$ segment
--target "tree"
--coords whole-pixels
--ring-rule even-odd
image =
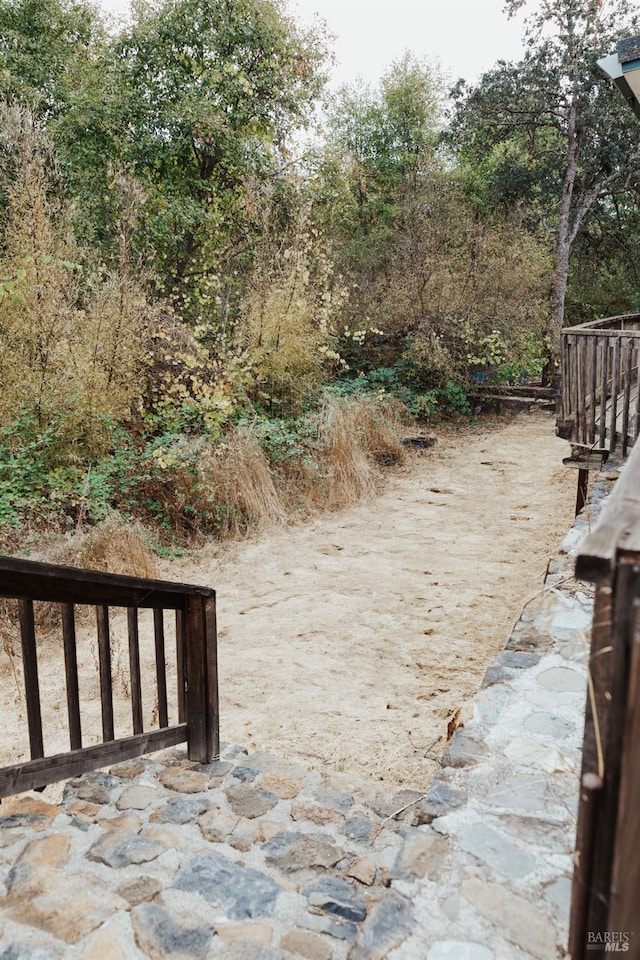
[[[144,229],[163,274],[163,288],[193,316],[205,300],[210,309],[220,293],[220,274],[232,275],[251,250],[245,183],[252,177],[267,179],[281,162],[289,134],[309,117],[315,98],[323,86],[324,41],[321,34],[301,31],[283,12],[277,0],[170,0],[138,4],[134,25],[119,36],[114,52],[121,102],[118,108],[127,139],[120,159],[147,190]]]
[[[549,340],[551,364],[557,363],[563,324],[572,247],[597,205],[625,194],[637,181],[635,166],[640,156],[637,124],[617,93],[609,87],[596,66],[596,59],[611,52],[619,35],[636,29],[628,0],[541,0],[525,22],[526,53],[520,64],[500,63],[469,91],[459,87],[452,135],[467,162],[488,164],[489,179],[503,200],[537,210],[539,224],[552,224],[554,253]],[[507,0],[506,11],[511,16],[527,5],[528,0]]]
[[[36,110],[36,116],[50,118],[64,108],[68,89],[67,74],[73,64],[85,59],[101,34],[101,23],[93,6],[83,0],[0,0],[0,98],[12,100],[16,99]]]
[[[445,387],[449,379],[467,379],[470,356],[485,352],[483,340],[496,336],[514,356],[527,326],[532,338],[539,340],[542,283],[548,263],[543,246],[521,228],[506,227],[501,216],[489,211],[483,216],[467,201],[461,178],[438,154],[437,145],[443,118],[444,87],[436,69],[407,55],[392,67],[376,91],[362,85],[342,90],[331,117],[326,157],[335,156],[333,167],[325,158],[322,181],[329,186],[331,230],[343,239],[340,271],[346,275],[352,293],[343,310],[345,333],[341,347],[354,372],[369,366],[395,367],[399,376],[409,375],[419,388]],[[351,206],[340,182],[351,190]]]
[[[60,453],[98,448],[105,442],[105,424],[116,417],[128,418],[139,396],[135,356],[140,312],[145,303],[134,280],[122,274],[95,281],[93,291],[81,266],[66,207],[56,199],[48,172],[56,167],[50,142],[27,108],[6,104],[0,105],[0,128],[8,152],[16,153],[15,178],[7,187],[7,207],[4,239],[6,251],[0,260],[0,377],[3,387],[0,402],[0,428],[21,417],[32,424],[35,435],[54,428],[63,448]]]
[[[444,82],[436,66],[426,61],[420,61],[407,51],[384,75],[377,91],[362,83],[342,88],[329,118],[327,147],[329,154],[333,152],[350,184],[357,206],[359,223],[363,234],[368,234],[377,220],[388,220],[403,197],[415,187],[420,168],[433,153],[443,118]]]

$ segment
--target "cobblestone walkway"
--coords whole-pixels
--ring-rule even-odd
[[[311,960],[550,960],[565,953],[586,678],[585,667],[592,601],[587,587],[572,580],[573,555],[611,487],[603,474],[595,484],[585,511],[572,527],[538,597],[527,605],[497,663],[488,671],[475,703],[474,718],[453,735],[440,774],[425,796],[417,791],[390,792],[387,786],[331,771],[308,771],[302,764],[227,746],[218,762],[206,766],[190,763],[181,749],[131,761],[68,783],[61,806],[49,804],[36,794],[5,800],[0,807],[0,960],[121,960],[215,958],[258,960],[299,957]]]

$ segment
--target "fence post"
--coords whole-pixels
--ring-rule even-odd
[[[216,618],[215,611],[215,596],[186,596],[186,711],[188,756],[190,760],[209,764],[219,752],[219,728],[218,705]]]
[[[638,817],[624,817],[629,805],[627,793],[620,801],[621,773],[625,774],[625,785],[639,776],[629,761],[628,719],[630,660],[631,645],[635,634],[635,602],[640,593],[640,567],[634,559],[617,553],[612,585],[599,584],[596,592],[589,671],[589,694],[585,723],[585,732],[569,942],[571,960],[582,960],[586,955],[588,934],[611,932],[617,891],[619,916],[628,921],[629,900],[624,896],[622,878],[630,872],[628,861],[634,847],[627,823],[638,823]],[[630,766],[626,772],[621,759],[626,730],[625,760]],[[618,826],[618,810],[623,809],[623,829]],[[631,893],[634,910],[637,891]]]
[[[44,754],[40,698],[34,619],[33,601],[22,598],[19,602],[19,612],[21,632],[25,689],[29,734],[31,759],[42,758]]]
[[[638,902],[640,894],[640,861],[637,850],[640,833],[640,758],[638,752],[640,741],[640,634],[637,606],[632,629],[627,712],[624,723],[624,742],[621,769],[620,793],[611,890],[611,909],[609,917],[609,931],[621,931],[629,936],[635,933],[636,937],[630,945],[630,958],[640,955],[638,920]]]
[[[214,758],[219,757],[220,751],[219,717],[218,675],[217,652],[217,628],[216,599],[215,594],[204,599],[207,657],[207,749],[210,761]]]

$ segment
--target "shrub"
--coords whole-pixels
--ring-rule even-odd
[[[472,410],[464,389],[459,383],[453,380],[448,380],[443,388],[437,388],[415,396],[410,406],[411,413],[419,420],[427,420],[438,419],[442,416],[465,417],[471,416]]]
[[[202,479],[217,513],[217,534],[223,536],[236,535],[246,531],[248,527],[283,522],[286,518],[286,512],[274,484],[269,467],[255,432],[245,427],[233,430],[223,443],[205,457],[202,466]]]
[[[336,508],[355,502],[362,497],[370,495],[376,490],[377,473],[372,459],[361,443],[358,434],[357,413],[360,405],[356,402],[339,402],[328,400],[321,411],[319,434],[322,449],[321,462],[327,481],[326,492],[326,500],[328,508]]]
[[[333,508],[352,503],[376,490],[379,477],[376,465],[402,462],[405,454],[399,434],[398,406],[389,401],[368,396],[367,398],[340,401],[331,398],[326,401],[320,413],[319,439],[321,444],[320,465],[328,480],[326,494],[327,505]]]
[[[207,532],[223,537],[238,535],[253,526],[285,520],[285,513],[258,438],[249,427],[232,429],[222,440],[214,444],[201,437],[169,436],[160,438],[148,448],[145,460],[141,465],[140,486],[137,492],[141,508],[158,527],[172,533],[187,536]]]
[[[88,530],[81,530],[62,540],[55,541],[31,557],[42,561],[110,573],[146,578],[155,578],[158,574],[156,563],[149,545],[149,534],[142,525],[125,518],[114,512],[107,519]]]
[[[246,402],[245,391],[252,381],[248,360],[244,353],[213,358],[193,330],[188,329],[166,306],[159,304],[147,311],[141,322],[142,353],[141,374],[143,382],[142,417],[145,432],[152,435],[161,433],[201,435],[214,439],[220,437],[226,425]]]
[[[3,386],[0,402],[0,425],[7,426],[15,417],[16,409],[30,415],[37,434],[42,434],[54,423],[59,442],[70,452],[96,456],[109,444],[104,424],[115,418],[128,420],[140,394],[136,370],[137,320],[143,298],[137,283],[125,274],[87,277],[80,263],[81,256],[69,227],[70,212],[53,197],[46,141],[27,111],[21,111],[13,148],[17,157],[16,178],[7,188],[6,228],[0,262],[0,374]]]
[[[303,206],[291,224],[284,238],[275,232],[273,218],[265,215],[261,244],[241,307],[241,334],[255,373],[256,383],[252,398],[269,413],[283,413],[294,416],[300,413],[308,396],[316,394],[328,373],[344,366],[338,353],[334,329],[340,309],[347,295],[340,278],[336,276],[327,240],[320,241],[316,230],[310,227],[308,210]]]

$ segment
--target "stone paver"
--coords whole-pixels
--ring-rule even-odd
[[[68,782],[60,807],[30,795],[5,800],[0,807],[0,958],[39,960],[156,960],[291,960],[426,960],[542,960],[561,955],[566,941],[586,676],[587,637],[592,602],[587,586],[572,580],[572,558],[609,491],[603,475],[593,487],[586,510],[572,526],[538,596],[526,606],[501,655],[486,675],[470,721],[456,732],[444,756],[441,772],[427,791],[396,791],[335,771],[309,771],[300,763],[227,745],[220,760],[208,766],[189,763],[183,747],[131,761]]]

